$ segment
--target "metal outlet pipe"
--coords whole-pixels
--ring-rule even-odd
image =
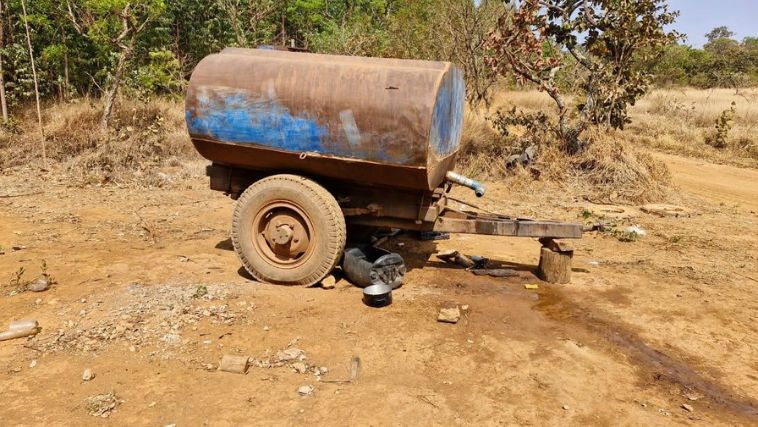
[[[474,180],[452,171],[448,171],[446,175],[447,181],[463,186],[473,189],[477,197],[481,198],[485,195],[486,187],[478,181]]]

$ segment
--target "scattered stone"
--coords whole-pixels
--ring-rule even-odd
[[[568,410],[571,408],[567,405],[563,405],[562,408],[564,410]]]
[[[37,360],[32,360],[30,363],[29,368],[35,368],[37,365]]]
[[[249,357],[245,356],[224,355],[221,361],[219,368],[220,371],[241,374],[246,374],[249,367]]]
[[[683,395],[690,401],[696,401],[702,398],[703,396],[698,393],[694,392],[690,392]]]
[[[111,393],[92,396],[86,399],[85,404],[90,415],[97,417],[107,418],[110,414],[119,404],[119,400],[113,391]]]
[[[208,290],[206,286],[205,285],[201,285],[197,287],[195,292],[193,296],[195,298],[201,298],[207,295],[208,294]]]
[[[313,394],[314,388],[312,385],[304,385],[298,388],[298,393],[302,396],[308,396]]]
[[[268,326],[264,326],[263,330],[266,331],[270,331],[270,327]]]
[[[321,285],[323,289],[334,289],[336,286],[337,281],[335,276],[332,273],[325,278],[321,281]]]
[[[51,285],[51,283],[47,275],[44,274],[39,277],[30,283],[26,286],[27,290],[34,292],[43,292],[49,289]]]
[[[596,205],[594,206],[588,207],[584,210],[591,215],[598,218],[621,219],[628,219],[639,215],[639,212],[630,207],[611,205]]]
[[[677,218],[682,217],[691,217],[695,213],[691,210],[680,206],[665,204],[648,204],[640,207],[640,210],[645,213],[655,215],[661,217],[673,217]]]
[[[278,352],[276,356],[276,361],[281,362],[287,362],[297,360],[301,361],[305,360],[305,353],[302,349],[294,348],[289,348]]]
[[[180,344],[182,340],[181,336],[177,333],[169,333],[165,335],[164,335],[162,339],[163,342],[170,345],[176,345]]]
[[[26,246],[22,245],[15,245],[11,247],[12,251],[18,251],[26,249]]]
[[[308,369],[308,365],[306,363],[302,362],[296,362],[291,365],[291,366],[297,373],[302,374],[307,373]]]
[[[457,306],[450,308],[442,308],[439,313],[438,318],[438,322],[449,323],[455,324],[460,320],[461,314],[459,307]]]
[[[82,380],[86,382],[90,381],[95,378],[95,375],[91,368],[86,368],[88,369],[85,369],[82,375]]]
[[[532,290],[536,290],[539,289],[539,285],[535,284],[525,284],[524,287],[526,289]]]
[[[693,412],[694,410],[693,406],[690,405],[685,403],[686,404],[682,404],[682,408],[689,412]]]
[[[39,298],[35,300],[35,305],[39,305],[42,304],[43,300],[40,298]]]

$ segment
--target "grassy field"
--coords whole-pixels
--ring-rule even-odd
[[[633,122],[628,127],[626,135],[630,143],[642,145],[662,151],[742,166],[753,167],[758,166],[758,140],[756,136],[758,129],[758,89],[744,89],[737,92],[730,89],[699,90],[687,88],[682,89],[656,90],[644,98],[631,110]],[[706,138],[714,132],[716,121],[723,112],[730,109],[732,102],[736,111],[733,127],[729,133],[728,146],[722,149],[718,149],[706,144]]]
[[[655,89],[630,108],[631,122],[620,135],[631,146],[642,146],[676,154],[708,159],[714,161],[748,167],[758,167],[758,139],[756,135],[758,128],[758,88],[736,90],[730,89],[708,89],[680,88],[676,89]],[[514,107],[528,111],[543,111],[552,113],[556,107],[547,94],[534,91],[501,91],[494,96],[491,111],[499,109],[508,110]],[[729,110],[733,102],[735,110],[733,126],[729,133],[727,148],[717,149],[706,143],[707,137],[714,133],[716,122],[723,112]],[[480,141],[486,139],[481,128],[487,111],[469,112],[469,122],[473,131],[471,137]]]

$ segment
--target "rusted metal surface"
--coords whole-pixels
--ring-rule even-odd
[[[215,162],[250,169],[296,172],[361,183],[422,190],[434,190],[444,179],[445,173],[452,169],[459,146],[463,115],[464,90],[461,71],[449,63],[335,56],[253,49],[228,49],[201,61],[192,75],[186,100],[186,118],[191,138],[201,155]]]

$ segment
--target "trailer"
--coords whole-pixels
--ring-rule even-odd
[[[453,172],[460,146],[465,96],[463,74],[455,65],[445,62],[352,57],[258,49],[229,48],[203,59],[192,73],[186,99],[186,122],[192,142],[199,153],[213,163],[207,168],[211,189],[221,191],[237,201],[231,230],[232,243],[245,269],[260,282],[289,285],[314,285],[330,273],[341,261],[348,237],[378,226],[409,230],[540,238],[544,247],[557,253],[569,254],[566,243],[556,244],[556,239],[581,239],[582,224],[523,219],[478,211],[475,207],[459,210],[460,203],[449,194],[454,184],[471,188],[479,198],[487,191],[481,183]]]

